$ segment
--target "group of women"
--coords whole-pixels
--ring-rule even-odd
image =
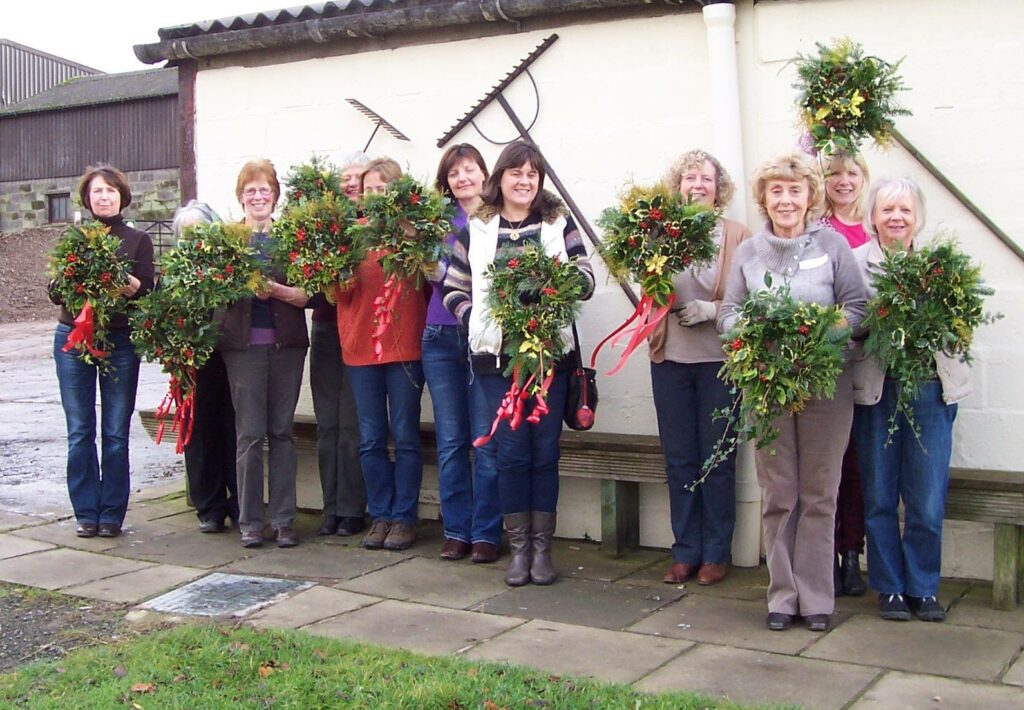
[[[294,547],[296,453],[291,431],[309,340],[304,309],[313,308],[311,375],[324,506],[320,535],[362,533],[367,509],[371,520],[361,544],[369,549],[403,550],[413,544],[421,478],[420,403],[424,383],[430,389],[436,430],[445,560],[497,561],[504,526],[511,553],[505,577],[508,585],[550,584],[558,577],[549,552],[556,527],[560,418],[554,413],[512,429],[503,425],[487,444],[474,448],[471,442],[487,432],[509,386],[502,334],[489,313],[487,269],[498,251],[534,245],[576,263],[586,299],[595,285],[581,236],[561,200],[544,190],[544,159],[534,146],[518,141],[506,146],[491,169],[471,144],[452,145],[441,158],[435,185],[457,208],[448,256],[428,284],[406,283],[378,351],[371,344],[376,299],[385,279],[378,252],[371,252],[331,302],[286,284],[268,261],[266,289],[216,315],[222,332],[217,355],[200,371],[195,430],[185,459],[202,532],[221,532],[232,518],[246,547],[261,546],[268,526],[278,547]],[[727,576],[735,518],[735,459],[724,458],[701,485],[691,488],[726,426],[711,414],[732,402],[731,390],[717,375],[723,359],[720,334],[733,328],[746,297],[765,286],[767,273],[799,300],[841,307],[852,333],[848,363],[831,398],[812,399],[801,412],[777,417],[775,446],[754,454],[763,497],[763,528],[769,573],[767,628],[782,631],[799,619],[814,632],[828,629],[836,595],[865,593],[859,561],[866,529],[868,582],[879,593],[882,618],[941,620],[945,612],[937,600],[942,520],[956,402],[970,391],[965,364],[937,355],[936,377],[912,403],[923,441],[919,443],[904,420],[892,444],[884,444],[896,399],[895,384],[861,346],[871,275],[891,249],[911,249],[924,223],[924,198],[908,179],[869,181],[863,158],[839,153],[823,164],[803,153],[788,153],[762,164],[752,176],[753,193],[765,224],[754,236],[743,225],[721,217],[713,232],[719,255],[712,265],[675,276],[677,307],[650,339],[651,379],[666,468],[674,544],[665,583],[715,584]],[[62,310],[54,351],[69,434],[68,483],[80,535],[117,535],[124,518],[128,495],[128,432],[138,369],[123,317],[111,321],[111,369],[102,371],[61,350],[74,315]],[[107,166],[86,172],[79,189],[82,202],[121,239],[119,254],[131,267],[127,303],[153,287],[152,247],[147,236],[125,225],[120,212],[132,199],[123,175]],[[686,153],[672,165],[663,181],[690,199],[724,211],[735,185],[716,158],[700,150]],[[259,159],[243,166],[235,187],[253,243],[266,256],[269,225],[281,191],[273,165]],[[395,161],[358,155],[342,168],[344,193],[357,204],[365,193],[382,191],[402,173]],[[568,357],[555,364],[547,406],[556,413],[565,409]],[[203,204],[191,203],[179,211],[174,227],[217,217]],[[97,376],[102,392],[102,467],[96,464],[94,407]],[[263,441],[269,447],[269,500],[264,513]],[[906,524],[901,535],[897,507],[903,501]]]

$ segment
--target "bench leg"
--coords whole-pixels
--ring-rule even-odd
[[[602,481],[601,498],[602,528],[602,549],[617,557],[639,548],[639,484],[635,482],[611,481]]]
[[[1024,540],[1021,535],[1021,527],[1011,524],[997,524],[995,526],[993,593],[993,608],[1001,610],[1010,610],[1015,609],[1020,598],[1022,566],[1022,550],[1024,550]]]

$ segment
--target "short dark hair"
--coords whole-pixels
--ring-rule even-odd
[[[484,185],[481,197],[484,204],[500,208],[503,207],[503,196],[501,190],[501,181],[503,174],[506,170],[519,167],[529,163],[539,174],[538,191],[530,207],[532,211],[538,211],[543,203],[543,194],[545,175],[544,160],[540,151],[534,144],[523,141],[516,141],[507,145],[496,160],[493,170]]]
[[[79,182],[78,189],[78,195],[83,206],[92,211],[89,195],[90,184],[95,177],[100,176],[109,184],[117,189],[120,195],[120,210],[124,210],[131,204],[132,196],[129,184],[124,174],[116,168],[108,164],[101,163],[88,167]]]
[[[448,173],[461,161],[467,159],[476,163],[480,168],[486,181],[490,174],[483,157],[476,147],[468,143],[461,143],[450,146],[441,157],[438,167],[435,180],[435,187],[443,196],[454,197],[448,179]]]

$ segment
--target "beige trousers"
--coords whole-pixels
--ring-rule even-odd
[[[773,444],[756,451],[755,459],[759,484],[763,492],[762,519],[770,581],[767,596],[768,610],[792,615],[831,614],[834,610],[833,566],[834,548],[834,520],[843,453],[847,445],[853,414],[852,375],[848,365],[837,382],[833,399],[812,399],[800,414],[779,416],[774,422],[780,434]]]

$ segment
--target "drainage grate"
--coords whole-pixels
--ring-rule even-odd
[[[225,616],[242,617],[282,599],[291,593],[311,587],[314,583],[308,582],[220,573],[214,573],[142,604],[141,608],[168,613],[204,616]]]

